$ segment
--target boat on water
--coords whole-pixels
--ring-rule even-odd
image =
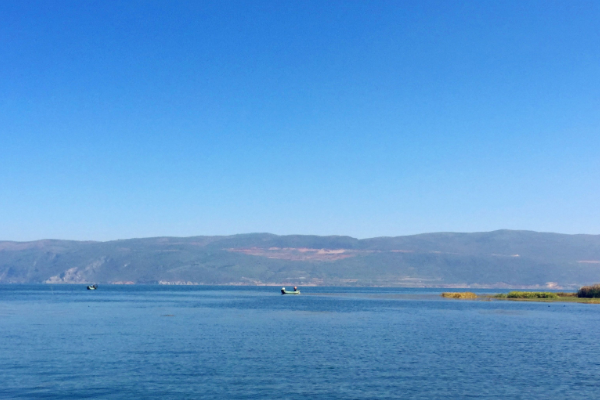
[[[282,296],[284,294],[300,294],[300,292],[297,288],[295,286],[293,291],[289,291],[284,288],[286,287],[282,287],[281,292]]]
[[[98,286],[95,284],[93,285],[89,285],[87,286],[87,290],[96,290]]]

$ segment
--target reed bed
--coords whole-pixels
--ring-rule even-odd
[[[546,301],[572,302],[590,304],[600,304],[600,284],[582,287],[577,293],[569,292],[538,292],[512,291],[507,294],[505,293],[483,296],[483,298],[494,299],[498,299],[530,301],[537,301],[548,302]]]
[[[445,298],[462,299],[475,299],[478,297],[475,293],[471,292],[445,292],[440,295]]]
[[[532,292],[514,291],[510,291],[506,296],[506,298],[511,299],[557,299],[560,297],[556,293],[550,292]]]
[[[577,292],[557,292],[556,294],[560,297],[578,297],[577,294]]]

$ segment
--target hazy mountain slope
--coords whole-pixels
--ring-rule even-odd
[[[367,285],[439,286],[465,285],[476,286],[542,286],[554,283],[564,286],[575,286],[600,281],[600,235],[572,235],[502,230],[485,233],[436,233],[398,237],[383,237],[360,240],[343,236],[329,236],[253,234],[205,237],[132,239],[106,242],[86,242],[51,240],[28,242],[0,242],[0,283],[6,283],[126,283],[274,284]]]

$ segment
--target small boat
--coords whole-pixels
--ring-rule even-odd
[[[95,284],[93,285],[89,285],[87,286],[87,290],[96,290],[98,286]]]
[[[298,288],[296,287],[295,286],[293,291],[289,291],[285,289],[285,287],[284,286],[281,290],[281,294],[300,294],[300,291],[296,289]]]

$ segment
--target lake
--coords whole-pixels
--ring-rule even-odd
[[[302,287],[300,296],[281,296],[277,287],[137,286],[101,285],[97,291],[87,291],[84,285],[0,285],[0,398],[55,399],[81,398],[214,399],[534,399],[557,398],[564,399],[596,398],[600,389],[600,305],[557,303],[446,300],[439,297],[442,289],[352,288]]]

